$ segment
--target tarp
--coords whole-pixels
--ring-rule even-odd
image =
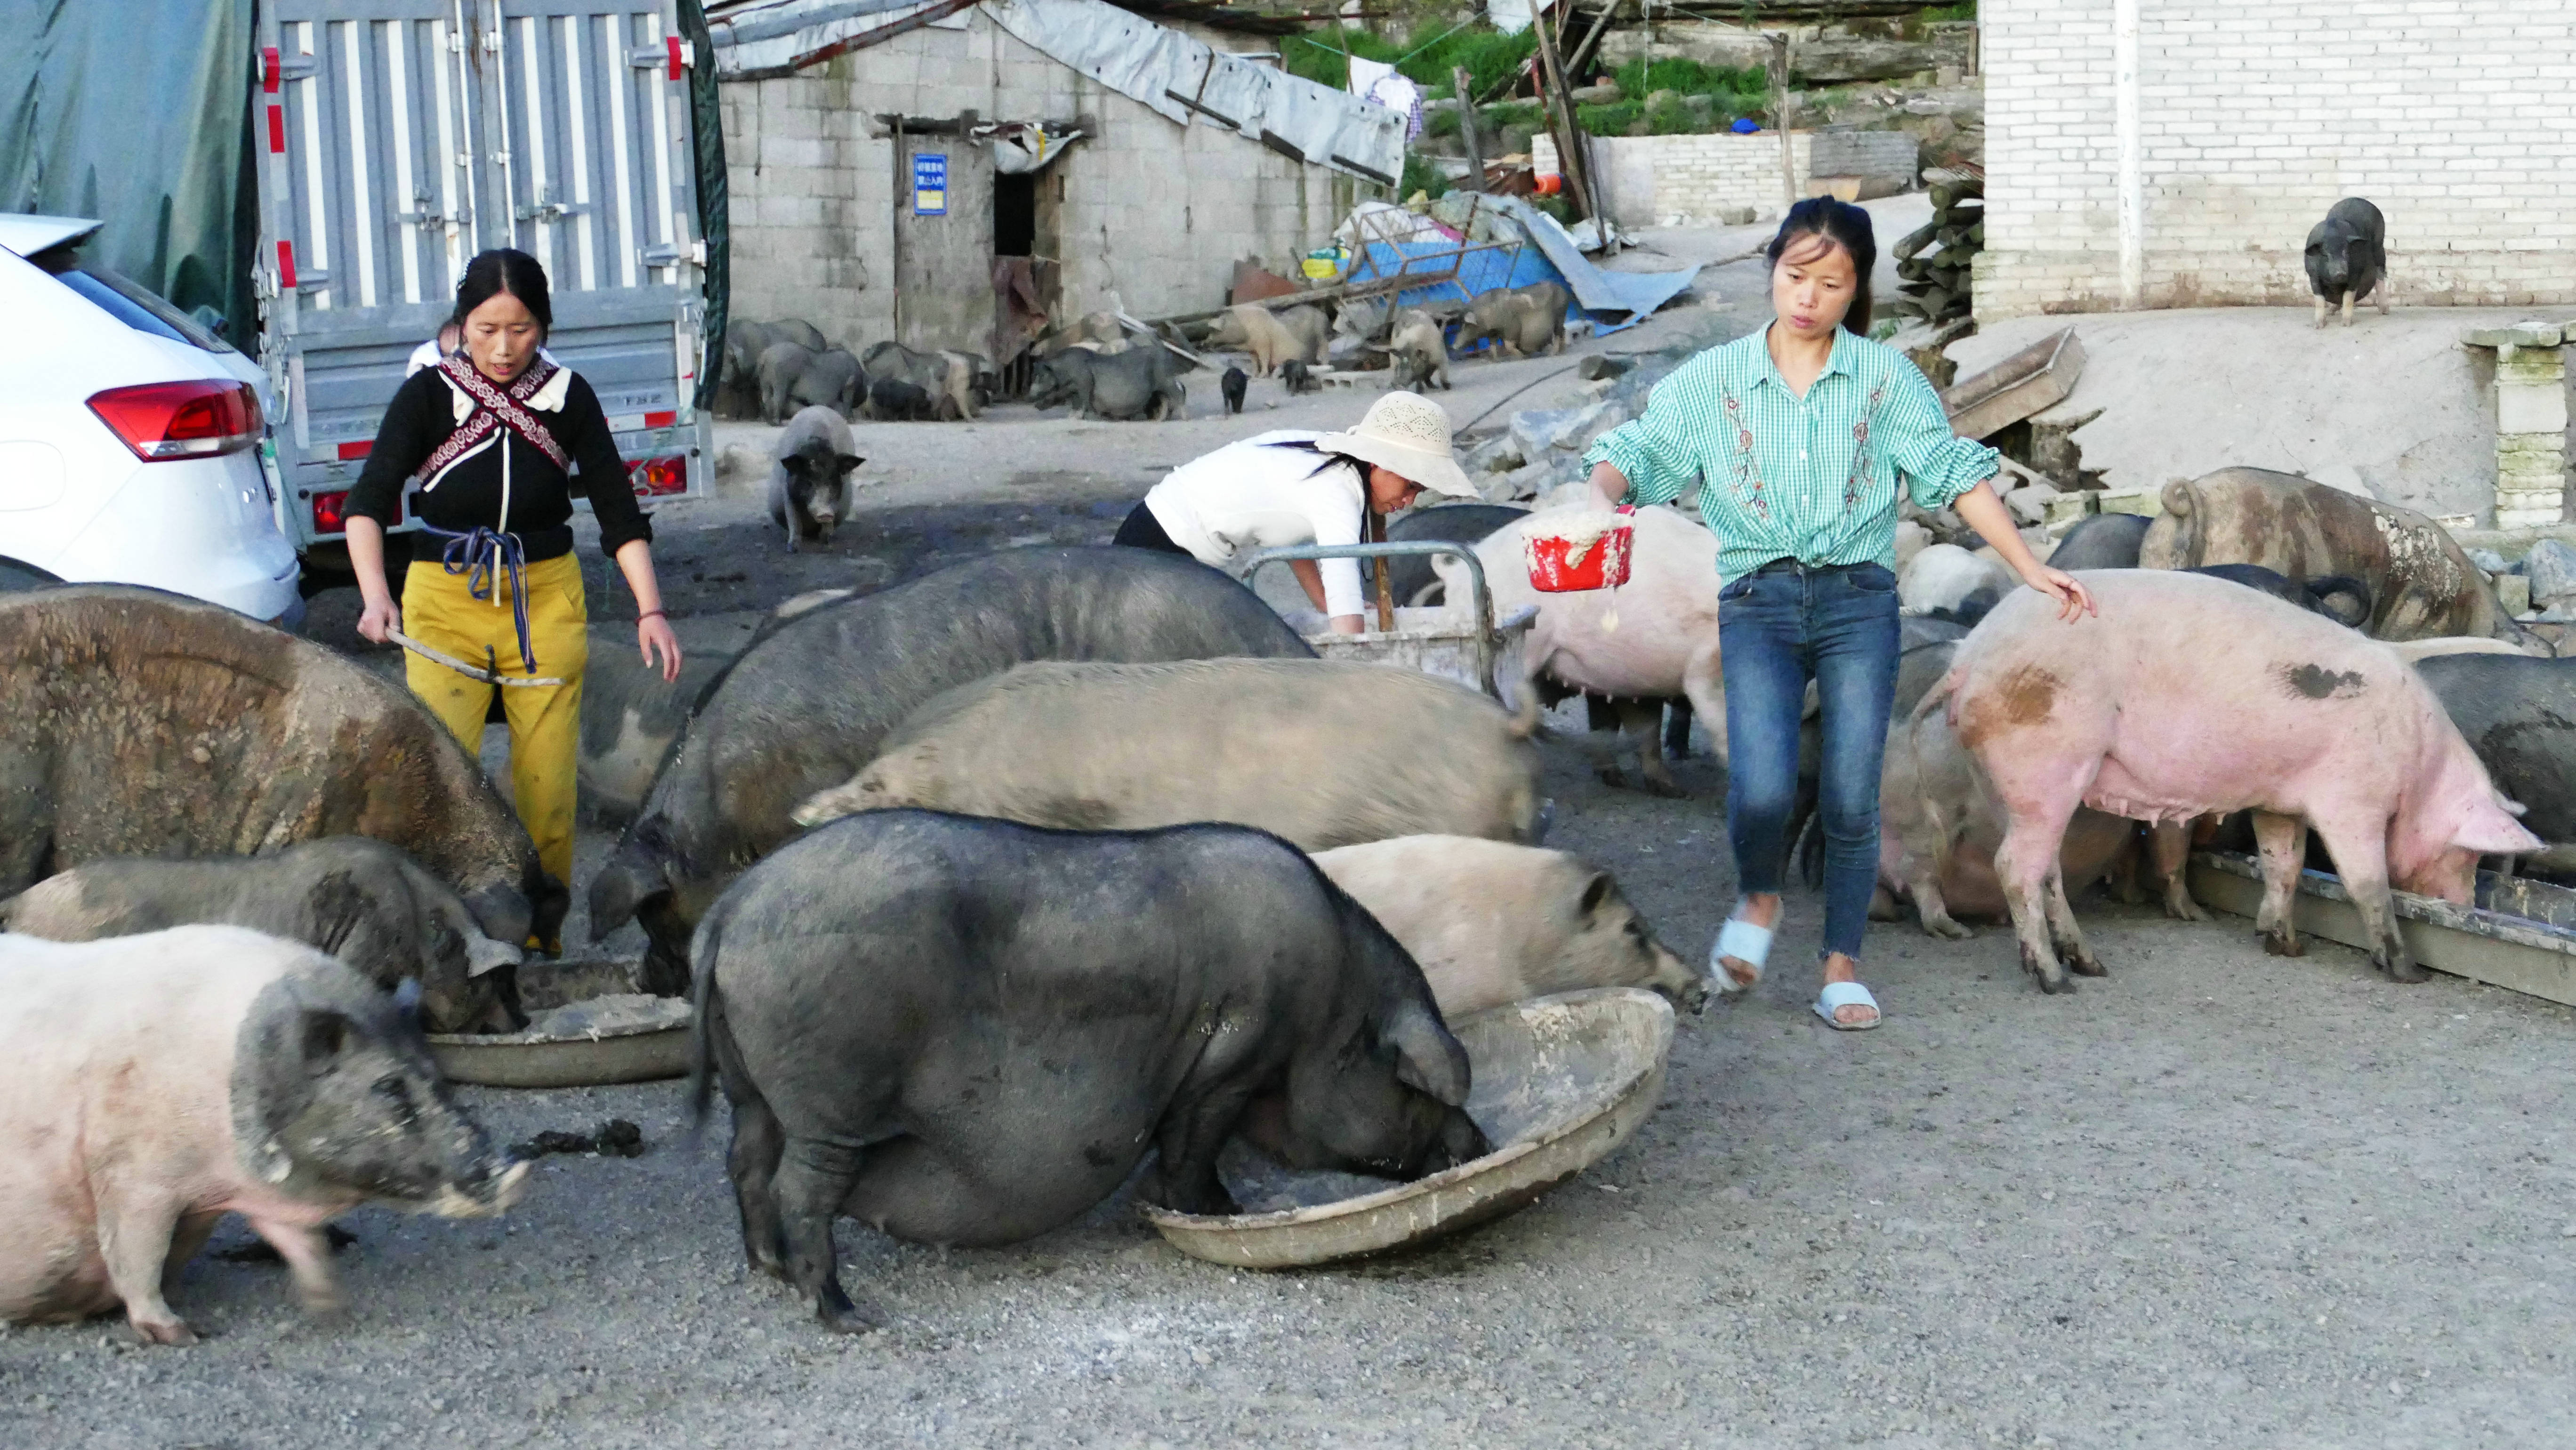
[[[678,27],[703,61],[690,69],[690,105],[693,126],[695,194],[700,232],[705,241],[706,257],[703,273],[705,354],[699,367],[699,385],[693,406],[711,410],[724,367],[722,342],[729,319],[729,182],[724,151],[718,85],[708,28],[698,0],[677,0]]]
[[[1211,121],[1307,162],[1393,185],[1402,173],[1406,117],[1335,89],[1214,50],[1192,38],[1098,0],[987,0],[982,8],[1014,38],[1177,122]]]
[[[1015,39],[1182,125],[1209,120],[1290,156],[1393,186],[1401,176],[1407,117],[1381,106],[1270,67],[1223,54],[1178,31],[1097,0],[987,0],[979,7]],[[718,73],[728,79],[780,74],[797,62],[952,6],[954,0],[749,0],[724,6],[710,19]]]
[[[251,279],[259,232],[251,129],[254,0],[0,0],[0,163],[0,210],[96,218],[105,224],[82,255],[132,279],[215,326],[231,343],[256,356],[258,321]]]
[[[898,23],[934,7],[935,0],[756,0],[752,3],[728,5],[708,20],[714,48],[716,74],[727,79],[784,72],[799,58],[827,50],[837,44]]]
[[[1597,333],[1608,334],[1635,325],[1689,286],[1700,270],[1696,265],[1676,272],[1636,273],[1604,271],[1583,256],[1562,226],[1520,197],[1485,196],[1479,209],[1498,212],[1518,223],[1533,245],[1516,250],[1494,249],[1471,253],[1460,260],[1456,280],[1400,291],[1399,302],[1407,304],[1446,298],[1470,298],[1488,291],[1546,281],[1560,281],[1574,295],[1573,309],[1593,320]],[[1421,239],[1397,243],[1371,242],[1365,248],[1370,268],[1353,267],[1355,277],[1392,276],[1406,270],[1445,271],[1458,243],[1444,239]]]

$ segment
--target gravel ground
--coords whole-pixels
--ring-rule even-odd
[[[1819,902],[1794,893],[1772,981],[1681,1026],[1662,1107],[1622,1152],[1520,1214],[1442,1246],[1361,1268],[1258,1275],[1199,1264],[1162,1244],[1121,1194],[1077,1224],[1011,1250],[939,1252],[841,1226],[846,1272],[894,1314],[892,1329],[851,1340],[824,1335],[784,1293],[746,1282],[721,1161],[722,1113],[691,1142],[679,1083],[563,1092],[462,1091],[504,1142],[623,1116],[644,1127],[643,1158],[545,1158],[523,1207],[499,1223],[351,1214],[345,1321],[307,1324],[280,1267],[227,1256],[250,1238],[230,1223],[172,1296],[207,1341],[191,1350],[136,1349],[120,1322],[0,1330],[0,1445],[40,1447],[886,1444],[1508,1446],[2542,1445],[2576,1441],[2576,1147],[2564,1120],[2576,1013],[2448,978],[2409,988],[2378,981],[2358,954],[2320,941],[2299,961],[2265,958],[2241,919],[2196,926],[2099,903],[2086,916],[2112,977],[2050,1000],[2023,982],[2002,931],[1957,944],[1875,926],[1866,970],[1890,1016],[1875,1034],[1832,1034],[1807,1013]],[[1098,539],[1200,423],[1121,429],[1010,418],[889,430],[912,455],[833,555],[782,555],[738,492],[668,511],[661,554],[692,644],[724,642],[779,597],[826,582],[876,588],[961,553],[1028,536]],[[1547,748],[1558,844],[1609,865],[1667,942],[1696,959],[1732,896],[1716,769],[1703,757],[1680,766],[1689,801],[1608,790],[1562,742]],[[1554,362],[1462,367],[1475,407]],[[341,641],[356,610],[347,590],[316,599],[315,634]],[[1352,411],[1302,398],[1261,419]]]

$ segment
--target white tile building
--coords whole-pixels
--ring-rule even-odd
[[[1974,289],[1979,316],[2221,304],[2302,305],[2312,296],[2301,263],[2306,233],[2341,196],[2365,196],[2385,213],[2393,297],[2398,305],[2534,305],[2576,300],[2576,0],[1988,0],[1981,6],[1987,123],[1988,229]]]

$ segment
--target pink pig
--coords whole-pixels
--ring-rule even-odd
[[[2103,975],[2069,908],[2057,858],[2059,841],[2078,805],[2154,823],[2252,808],[2268,886],[2256,925],[2273,953],[2299,954],[2291,910],[2309,825],[2317,828],[2373,938],[2372,962],[2396,981],[2422,980],[2398,928],[2389,886],[2466,903],[2479,855],[2539,849],[2417,672],[2386,644],[2230,581],[2182,572],[2113,570],[2079,572],[2100,612],[2063,623],[2045,595],[2016,590],[1961,644],[1952,670],[1916,712],[1941,707],[1992,783],[2009,823],[1995,859],[2026,965],[2049,993],[2070,989],[2064,970]]]
[[[1524,553],[1526,536],[1598,511],[1590,504],[1535,513],[1489,534],[1476,548],[1498,620],[1529,604],[1540,610],[1521,647],[1524,669],[1563,690],[1607,697],[1617,703],[1622,732],[1638,746],[1641,773],[1651,794],[1682,796],[1656,740],[1663,699],[1688,698],[1722,765],[1728,755],[1718,630],[1716,538],[1709,530],[1674,509],[1657,506],[1635,512],[1630,581],[1614,589],[1543,593],[1532,586]],[[1451,602],[1468,599],[1464,564],[1446,557],[1434,561]],[[1626,783],[1615,757],[1601,765],[1600,777],[1614,786]]]
[[[516,1197],[527,1166],[493,1150],[480,1126],[453,1104],[417,1030],[366,978],[313,948],[232,926],[191,926],[79,944],[0,933],[0,1166],[0,1321],[65,1322],[121,1307],[145,1342],[186,1345],[196,1337],[165,1300],[166,1288],[226,1212],[239,1213],[286,1260],[307,1308],[325,1314],[341,1305],[321,1227],[331,1217],[372,1199],[458,1217],[498,1214]]]

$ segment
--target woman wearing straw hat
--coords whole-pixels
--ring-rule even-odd
[[[1452,454],[1450,420],[1438,404],[1410,392],[1383,393],[1356,428],[1336,433],[1281,429],[1232,444],[1173,469],[1129,514],[1113,542],[1183,554],[1220,569],[1260,549],[1303,544],[1339,545],[1360,542],[1367,514],[1385,515],[1408,507],[1425,490],[1456,498],[1479,498]],[[1359,563],[1351,558],[1291,562],[1300,584],[1335,632],[1359,634],[1365,626]]]

